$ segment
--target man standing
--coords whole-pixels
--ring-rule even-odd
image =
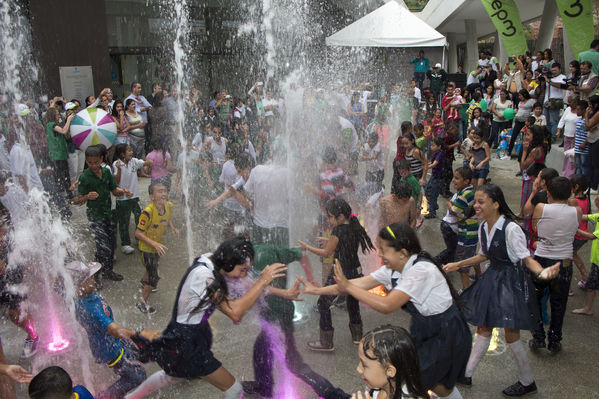
[[[438,104],[440,101],[440,96],[445,87],[446,81],[446,72],[442,68],[441,64],[437,63],[434,68],[432,68],[426,73],[428,78],[430,81],[430,89]]]
[[[136,106],[136,112],[142,116],[142,120],[147,124],[148,121],[147,116],[147,112],[152,106],[143,95],[141,95],[142,88],[141,83],[137,82],[133,82],[131,85],[131,94],[122,102],[125,103],[129,99],[134,99]]]
[[[585,61],[591,62],[592,66],[592,71],[595,75],[599,75],[599,39],[594,39],[590,45],[590,49],[586,51],[579,54],[579,62],[581,63]]]
[[[580,65],[581,76],[576,86],[570,86],[568,89],[576,92],[581,100],[588,101],[589,97],[595,94],[599,82],[599,78],[596,73],[591,72],[593,67],[590,61],[583,61]]]
[[[419,53],[419,57],[415,57],[409,62],[414,64],[414,79],[417,83],[420,90],[422,90],[423,86],[424,79],[427,72],[430,68],[429,59],[424,57],[424,51],[421,50]]]
[[[153,106],[154,106],[154,102],[155,100],[156,94],[162,91],[162,88],[160,84],[158,83],[153,83],[152,88],[152,92],[150,96],[149,97],[149,103]]]
[[[450,81],[447,85],[447,90],[445,95],[442,99],[441,104],[445,118],[446,127],[450,122],[455,122],[458,127],[458,133],[457,137],[460,142],[463,136],[462,129],[461,117],[459,111],[461,107],[461,102],[456,102],[455,89],[455,83]]]
[[[556,138],[557,127],[560,117],[560,112],[563,107],[564,102],[563,101],[566,76],[561,73],[561,65],[556,62],[551,66],[551,75],[545,71],[546,87],[544,101],[544,112],[547,122],[547,128],[551,134],[553,142]]]

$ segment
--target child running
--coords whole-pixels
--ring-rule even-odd
[[[324,248],[317,248],[299,240],[300,247],[326,259],[334,253],[335,258],[345,274],[353,278],[358,278],[362,276],[362,271],[357,251],[361,247],[363,253],[374,249],[372,242],[359,221],[356,214],[352,214],[349,204],[344,199],[332,199],[326,203],[327,216],[329,223],[335,226]],[[334,350],[333,339],[334,330],[332,322],[330,307],[335,299],[335,295],[321,295],[318,300],[318,308],[320,315],[320,340],[308,343],[309,349],[316,351],[325,351],[330,352]],[[349,327],[354,344],[358,344],[362,337],[362,322],[358,300],[349,295],[346,300],[348,313],[350,320]],[[333,270],[328,275],[325,285],[331,285],[335,282]]]
[[[152,202],[141,212],[135,235],[139,242],[139,247],[141,259],[146,271],[141,281],[143,286],[141,296],[139,300],[136,304],[137,308],[143,313],[153,314],[156,310],[147,304],[150,293],[157,288],[157,284],[160,278],[158,274],[158,264],[160,257],[164,256],[168,249],[162,242],[165,231],[168,226],[175,237],[179,239],[179,232],[174,226],[171,219],[172,215],[173,203],[168,200],[168,190],[165,184],[158,182],[150,184],[148,190],[150,198]]]

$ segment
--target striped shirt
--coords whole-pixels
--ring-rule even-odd
[[[469,246],[476,246],[478,242],[478,221],[474,215],[475,214],[470,215],[474,201],[474,188],[470,185],[457,193],[455,200],[453,203],[452,210],[458,217],[458,245]]]
[[[328,169],[321,173],[319,177],[321,194],[320,197],[320,201],[321,211],[326,215],[325,206],[328,200],[336,198],[343,193],[344,189],[353,190],[354,186],[352,182],[342,169],[335,166],[334,168]]]
[[[585,128],[585,120],[581,118],[580,120],[576,122],[575,145],[575,154],[587,155],[590,153],[588,144],[584,149],[580,149],[580,147],[584,142],[587,138],[588,132]]]

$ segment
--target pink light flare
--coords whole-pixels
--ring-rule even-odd
[[[50,352],[54,352],[54,353],[62,351],[68,348],[70,343],[67,339],[63,338],[61,329],[57,322],[57,320],[53,320],[53,324],[52,341],[48,344],[47,348]]]

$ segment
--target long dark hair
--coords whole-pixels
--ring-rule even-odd
[[[114,157],[115,158],[113,159],[124,160],[129,145],[125,143],[122,143],[115,146]]]
[[[503,193],[500,187],[494,184],[489,183],[478,187],[476,191],[481,191],[488,195],[491,200],[499,204],[499,208],[498,210],[500,214],[511,220],[517,220],[517,217],[514,213],[509,207],[506,201]]]
[[[342,214],[349,221],[350,233],[348,237],[348,242],[344,244],[347,245],[351,248],[356,248],[361,247],[363,253],[374,249],[375,248],[370,238],[356,216],[352,215],[351,206],[344,200],[339,198],[335,198],[330,200],[326,203],[325,208],[328,213],[336,218]]]
[[[590,214],[592,207],[591,208],[590,192],[589,188],[590,184],[588,177],[582,174],[575,174],[569,178],[572,185],[573,191],[574,191],[575,186],[578,186],[579,190],[585,194],[585,197],[588,201],[588,209],[582,209],[583,214]],[[574,194],[576,195],[576,191]]]
[[[539,146],[543,148],[545,157],[550,150],[550,146],[549,146],[547,141],[548,131],[545,126],[531,125],[532,140],[530,144],[530,148],[531,150]]]
[[[407,223],[394,223],[380,230],[378,237],[388,243],[388,245],[398,251],[405,249],[409,255],[416,255],[427,260],[435,265],[444,277],[448,286],[452,297],[454,301],[459,308],[463,308],[463,302],[444,271],[442,267],[428,252],[423,250],[421,246],[418,238],[414,230]]]
[[[429,396],[423,382],[421,373],[418,354],[414,343],[409,333],[403,328],[390,325],[383,325],[365,334],[362,342],[364,355],[369,359],[379,361],[383,366],[392,365],[396,370],[395,377],[386,377],[392,389],[390,393],[392,399],[399,399],[403,398],[402,386],[405,386],[410,397],[421,398],[428,398]]]
[[[230,272],[234,269],[236,265],[244,264],[249,261],[252,261],[254,257],[254,249],[252,243],[245,237],[239,236],[225,240],[219,245],[210,258],[214,266],[213,274],[215,279],[212,282],[206,289],[206,293],[199,303],[190,314],[196,313],[206,308],[210,302],[217,306],[223,302],[226,302],[229,293],[226,281],[220,270]],[[193,261],[196,263],[198,259]]]
[[[599,95],[593,95],[591,96],[590,96],[588,101],[590,106],[592,110],[590,117],[593,117],[599,110]]]

